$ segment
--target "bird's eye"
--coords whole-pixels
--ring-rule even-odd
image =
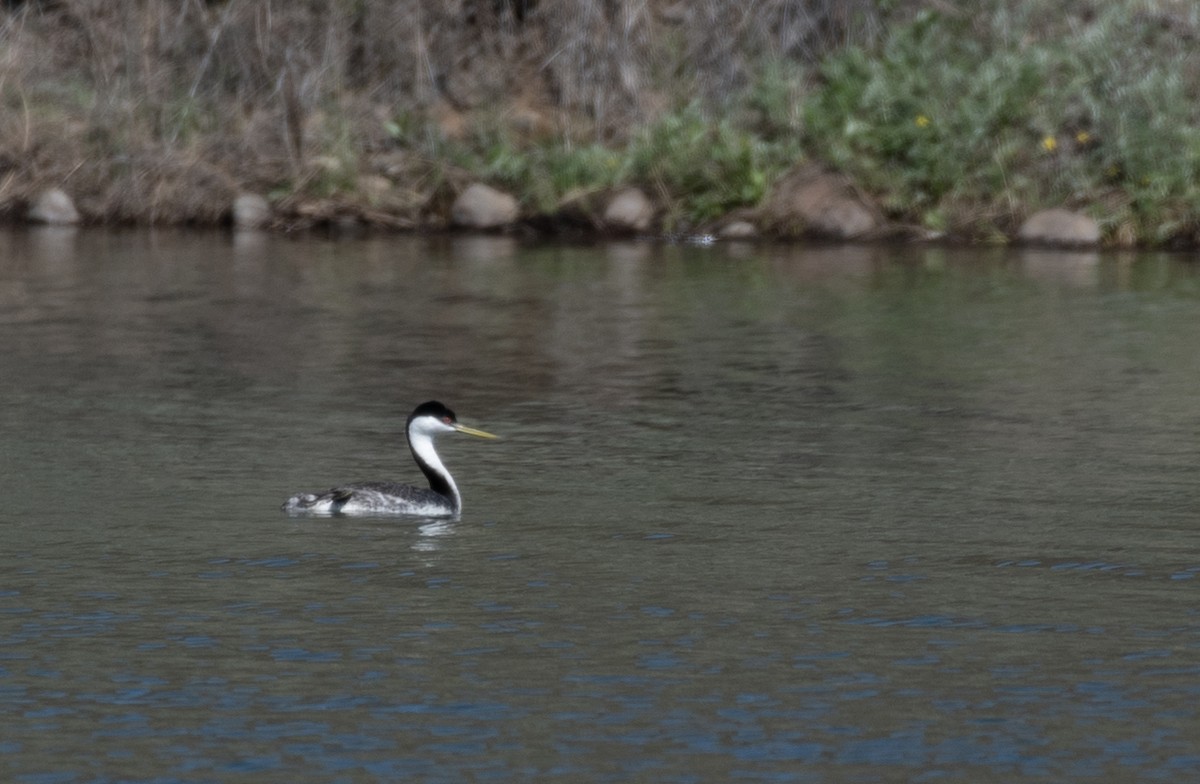
[[[442,421],[446,424],[452,424],[452,420],[449,416],[444,416],[443,418],[442,416]]]

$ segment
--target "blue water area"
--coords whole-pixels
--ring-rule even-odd
[[[22,784],[425,781],[750,782],[1188,781],[1200,767],[1200,635],[1195,476],[1200,428],[1200,275],[1186,258],[923,248],[681,247],[634,243],[582,247],[526,245],[511,237],[314,239],[162,233],[24,233],[0,240],[0,475],[7,487],[0,522],[0,781]],[[464,421],[504,436],[489,443],[438,442],[466,500],[462,519],[288,518],[278,507],[290,493],[362,479],[420,480],[401,435],[408,410],[424,399],[444,398]]]

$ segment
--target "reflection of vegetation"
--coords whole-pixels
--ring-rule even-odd
[[[139,4],[15,4],[2,12],[6,50],[0,65],[0,150],[6,163],[0,208],[11,211],[42,187],[66,183],[91,215],[113,219],[215,220],[238,189],[259,190],[295,208],[316,200],[327,208],[310,212],[409,210],[414,220],[437,211],[449,189],[479,178],[513,190],[528,211],[549,214],[620,184],[641,184],[665,209],[668,228],[702,224],[740,207],[757,205],[780,174],[803,159],[815,159],[847,174],[895,220],[977,238],[1002,238],[1035,207],[1058,205],[1088,209],[1117,242],[1200,239],[1200,61],[1188,43],[1200,35],[1200,11],[1188,5],[1119,0],[1095,6],[1076,0],[1051,7],[1034,0],[991,0],[968,9],[922,0],[889,3],[771,0],[758,3],[564,0],[558,3],[483,3],[471,15],[458,5],[386,3],[379,0],[269,8],[261,2],[174,5],[152,0]]]

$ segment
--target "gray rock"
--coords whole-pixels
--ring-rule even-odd
[[[765,215],[770,225],[782,235],[808,235],[845,240],[866,238],[879,231],[881,224],[878,209],[843,176],[827,172],[816,166],[809,165],[797,168],[775,184],[765,206]]]
[[[80,220],[80,216],[71,198],[65,191],[56,188],[43,192],[29,210],[28,217],[31,221],[54,225],[70,225],[77,224]]]
[[[1101,233],[1098,224],[1088,216],[1061,208],[1054,208],[1037,212],[1028,218],[1020,227],[1017,237],[1022,243],[1061,246],[1091,246],[1100,243]]]
[[[718,236],[724,239],[749,239],[757,237],[759,233],[757,227],[751,222],[744,220],[736,220],[722,226],[718,232]]]
[[[616,194],[606,207],[603,218],[606,225],[611,229],[623,232],[645,232],[651,225],[656,210],[650,199],[638,188],[627,188]]]
[[[465,228],[482,229],[498,228],[513,223],[518,217],[519,213],[517,201],[513,196],[480,183],[474,183],[458,195],[451,208],[451,219],[454,224]]]
[[[877,229],[877,222],[873,213],[856,200],[851,198],[839,198],[826,205],[825,209],[812,217],[809,223],[810,229],[816,233],[838,239],[852,239],[865,237]]]
[[[267,224],[271,217],[271,208],[269,203],[262,195],[247,193],[242,193],[235,198],[232,208],[232,216],[234,227],[241,229],[258,229]]]

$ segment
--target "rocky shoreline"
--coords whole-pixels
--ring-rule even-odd
[[[179,3],[151,0],[141,4],[14,3],[0,11],[9,38],[0,73],[0,220],[71,225],[238,227],[266,231],[490,231],[535,237],[690,236],[752,240],[896,241],[1155,248],[1200,248],[1200,60],[1193,44],[1200,34],[1200,11],[1140,0],[1054,5],[1023,0],[960,8],[931,0],[892,3],[772,0],[759,3],[612,2],[399,4],[373,0],[345,4]]]
[[[660,221],[662,210],[644,190],[633,185],[579,198],[554,215],[525,213],[514,195],[481,182],[473,182],[457,192],[444,214],[431,213],[423,222],[403,213],[363,207],[351,201],[273,204],[265,195],[247,192],[237,193],[220,223],[244,231],[289,231],[328,228],[350,231],[367,229],[396,231],[453,230],[484,232],[522,231],[539,235],[636,236],[685,236],[705,241],[812,239],[853,242],[899,239],[914,241],[967,241],[971,238],[955,237],[889,221],[877,204],[845,177],[814,166],[800,166],[776,182],[762,205],[735,210],[705,226],[690,227],[687,232],[664,232]],[[1051,207],[1031,213],[1006,241],[1023,244],[1057,247],[1098,247],[1104,243],[1098,222],[1082,212]],[[66,190],[56,187],[42,192],[24,211],[25,221],[34,224],[67,226],[106,221],[85,219]]]

